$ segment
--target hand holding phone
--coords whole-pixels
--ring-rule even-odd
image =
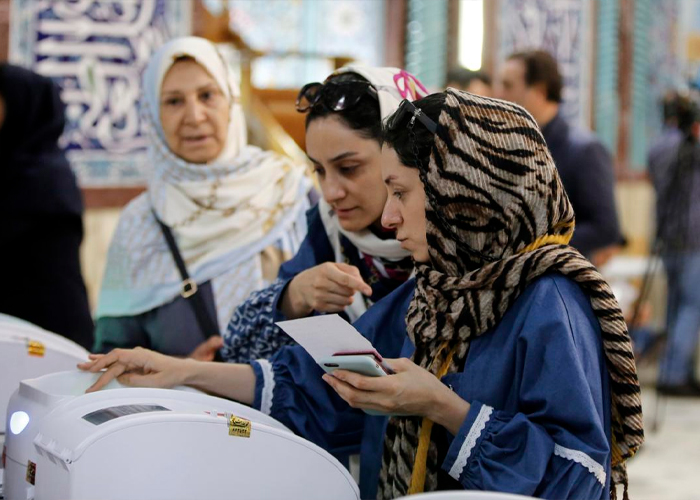
[[[345,370],[372,377],[381,377],[389,374],[393,374],[393,370],[374,353],[349,353],[347,354],[338,354],[325,358],[319,359],[319,364],[325,372],[331,374],[336,370]],[[371,415],[378,415],[387,416],[384,413],[372,410],[362,410]]]

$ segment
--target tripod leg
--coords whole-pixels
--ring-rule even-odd
[[[651,424],[651,432],[656,433],[660,430],[664,415],[667,402],[667,397],[655,390],[655,401],[652,421]]]

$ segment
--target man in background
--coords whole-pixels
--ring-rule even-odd
[[[500,87],[497,97],[519,104],[529,111],[540,127],[556,165],[566,191],[574,209],[576,218],[576,227],[571,244],[597,265],[603,264],[596,257],[596,253],[620,243],[621,239],[614,197],[614,174],[611,156],[603,145],[592,133],[570,125],[561,114],[560,107],[562,100],[563,81],[556,60],[545,51],[527,51],[510,54],[500,72]]]
[[[451,87],[460,90],[486,97],[493,97],[492,83],[491,79],[486,73],[479,71],[472,71],[460,67],[449,72],[447,76],[447,87]]]

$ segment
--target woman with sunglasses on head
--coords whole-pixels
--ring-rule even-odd
[[[394,498],[409,493],[445,489],[474,489],[510,492],[545,498],[609,498],[613,484],[626,483],[624,465],[643,442],[640,393],[629,336],[614,295],[592,265],[566,244],[574,230],[574,215],[535,120],[517,105],[451,90],[410,103],[404,102],[388,125],[382,173],[389,195],[382,219],[384,226],[395,229],[402,246],[410,251],[416,265],[416,280],[409,280],[356,321],[355,325],[387,359],[395,374],[373,378],[343,370],[325,376],[301,347],[284,348],[270,360],[270,374],[231,368],[229,383],[216,386],[217,393],[255,405],[303,436],[338,454],[361,451],[361,498]],[[118,374],[130,368],[124,380],[137,384],[158,382],[181,383],[212,390],[190,361],[179,374],[162,359],[149,361],[150,375],[142,375],[143,360],[137,354],[127,359],[99,359],[83,367],[94,371],[106,367]],[[360,409],[394,416],[369,416]]]
[[[235,307],[244,301],[250,293],[274,281],[281,261],[295,253],[305,233],[304,213],[310,205],[307,195],[313,185],[305,166],[247,144],[247,131],[235,74],[212,43],[202,38],[186,37],[169,41],[153,55],[143,75],[143,113],[150,130],[152,172],[147,191],[124,208],[110,247],[96,314],[95,352],[106,352],[115,348],[147,347],[166,354],[213,359]]]
[[[279,321],[326,313],[339,313],[351,321],[356,320],[370,307],[407,280],[413,268],[409,253],[401,248],[392,231],[381,227],[380,217],[387,195],[381,177],[381,151],[382,120],[395,111],[403,96],[414,97],[427,94],[427,90],[412,75],[395,68],[371,68],[360,66],[348,66],[333,74],[323,83],[309,83],[301,89],[296,103],[298,112],[306,113],[306,150],[316,172],[322,195],[319,205],[308,211],[308,234],[296,256],[281,267],[277,280],[269,287],[252,294],[245,303],[236,309],[224,338],[223,358],[229,361],[244,362],[268,358],[283,346],[294,343],[275,323]]]

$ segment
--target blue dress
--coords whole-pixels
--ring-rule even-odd
[[[465,489],[501,491],[554,499],[577,498],[608,500],[609,496],[611,462],[610,393],[599,324],[585,295],[575,282],[561,275],[549,273],[530,284],[495,328],[473,340],[462,371],[444,376],[441,381],[472,405],[457,435],[453,436],[439,425],[433,428],[433,439],[446,443],[441,458],[441,468]],[[283,349],[271,359],[251,363],[257,377],[254,406],[339,457],[360,452],[360,489],[363,499],[375,499],[387,418],[369,415],[351,408],[321,379],[322,370],[300,346]],[[414,348],[406,333],[405,317],[416,283],[412,279],[373,307],[354,324],[385,357],[410,357]]]
[[[296,255],[281,266],[277,279],[268,287],[251,294],[247,300],[235,309],[224,337],[224,345],[221,351],[224,360],[231,362],[245,363],[258,359],[268,359],[284,346],[294,345],[294,341],[274,324],[287,319],[279,307],[279,302],[290,281],[301,272],[326,262],[335,262],[336,258],[319,213],[319,207],[315,206],[307,212],[308,232]],[[401,268],[405,268],[405,272],[399,271],[388,276],[382,276],[367,261],[350,241],[341,236],[342,252],[346,262],[358,268],[363,278],[371,287],[373,292],[371,298],[365,298],[365,304],[368,308],[406,282],[413,266],[410,258],[395,264]],[[394,237],[393,233],[387,233],[387,237]],[[340,315],[348,319],[344,313]]]

